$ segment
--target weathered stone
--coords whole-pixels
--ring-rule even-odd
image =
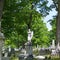
[[[2,60],[10,60],[10,58],[8,57],[2,57]]]
[[[32,51],[33,53],[32,48],[32,43],[30,42],[28,42],[25,44],[26,54],[32,55]]]

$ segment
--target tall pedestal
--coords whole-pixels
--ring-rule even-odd
[[[32,44],[32,43],[28,41],[25,45],[26,50],[26,54],[30,55],[28,56],[33,56]]]

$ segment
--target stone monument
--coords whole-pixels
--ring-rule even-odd
[[[60,45],[58,41],[57,48],[60,52]]]
[[[33,36],[33,31],[30,31],[30,28],[28,31],[28,42],[26,44],[25,42],[26,54],[31,55],[32,55],[32,44],[31,40]]]
[[[26,53],[24,54],[20,54],[19,56],[19,60],[32,60],[33,58],[33,53],[32,44],[31,40],[33,36],[33,30],[32,32],[29,28],[28,33],[28,39],[27,37],[28,41],[25,43],[25,47]]]
[[[56,47],[56,50],[57,56],[60,56],[60,46],[59,41]]]
[[[51,52],[51,55],[54,55],[52,56],[56,55],[56,51],[55,40],[52,40]]]
[[[55,40],[52,40],[52,44],[51,48],[54,49],[55,49]]]

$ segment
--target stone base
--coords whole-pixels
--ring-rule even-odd
[[[28,55],[26,59],[24,60],[33,60],[33,55]]]
[[[10,58],[8,57],[2,57],[2,60],[10,60]]]
[[[33,54],[32,43],[32,42],[27,41],[29,42],[25,43],[26,54],[32,55]]]
[[[32,60],[33,59],[33,55],[24,54],[20,54],[19,56],[19,60]]]

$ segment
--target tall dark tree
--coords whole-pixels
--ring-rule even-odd
[[[58,13],[57,24],[57,40],[60,44],[60,0],[58,0]]]
[[[56,22],[57,27],[56,32],[56,41],[57,39],[56,43],[57,45],[59,41],[60,44],[60,0],[53,0],[56,10],[58,13],[57,17],[56,18],[57,21]]]
[[[50,37],[50,39],[49,39],[51,44],[52,40],[55,40],[56,42],[56,17],[51,20],[49,20],[50,23],[52,27],[52,30],[48,31],[51,33],[49,33]]]

